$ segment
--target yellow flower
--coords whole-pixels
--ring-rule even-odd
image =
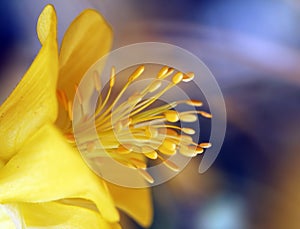
[[[17,225],[44,228],[119,228],[119,215],[116,206],[123,210],[144,226],[151,224],[152,210],[149,189],[128,189],[106,183],[91,171],[82,159],[76,148],[69,144],[64,133],[65,128],[64,123],[54,121],[61,118],[65,112],[58,103],[56,93],[61,90],[70,99],[74,97],[74,85],[78,84],[85,71],[98,59],[110,49],[112,38],[111,30],[102,17],[96,12],[92,10],[86,10],[77,17],[67,30],[58,53],[56,34],[56,14],[53,6],[48,4],[40,15],[37,26],[37,33],[42,46],[37,56],[21,81],[0,108],[0,219],[0,228],[13,228]]]
[[[42,47],[28,71],[12,93],[0,108],[0,228],[14,228],[14,225],[44,228],[119,228],[119,215],[116,207],[124,211],[144,227],[150,226],[152,219],[152,207],[149,189],[133,189],[120,187],[103,180],[93,172],[82,159],[76,145],[73,126],[87,134],[84,140],[78,142],[91,166],[103,158],[106,152],[114,159],[133,170],[151,184],[155,179],[146,171],[148,160],[157,160],[173,171],[178,171],[179,167],[168,158],[178,152],[182,155],[192,157],[203,152],[205,148],[210,147],[209,143],[196,143],[192,136],[196,131],[191,128],[178,126],[178,122],[196,122],[199,114],[210,119],[210,114],[196,109],[178,112],[174,108],[179,105],[198,107],[202,105],[201,101],[187,100],[177,101],[152,108],[149,107],[166,92],[181,82],[190,82],[195,74],[178,72],[167,66],[162,67],[150,83],[121,103],[120,99],[132,83],[141,76],[146,67],[140,65],[129,77],[127,82],[112,102],[110,97],[117,79],[113,67],[106,96],[100,99],[93,115],[86,115],[79,84],[84,74],[96,61],[111,49],[112,33],[102,16],[92,10],[85,10],[73,22],[65,33],[59,52],[56,37],[56,15],[53,6],[48,4],[40,15],[37,26],[37,31]],[[99,73],[94,71],[93,91],[101,98]],[[82,118],[73,122],[73,102],[78,99]],[[96,137],[89,135],[87,124],[91,119],[95,120]],[[102,146],[97,148],[94,143],[101,140]]]

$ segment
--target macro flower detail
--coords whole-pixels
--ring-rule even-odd
[[[85,10],[76,18],[66,32],[59,53],[56,36],[56,14],[53,6],[48,4],[40,15],[37,26],[37,33],[42,46],[37,56],[23,78],[11,94],[0,107],[0,144],[0,228],[36,227],[41,228],[120,228],[117,207],[121,209],[132,217],[143,226],[148,226],[152,219],[152,209],[149,189],[126,189],[106,182],[91,171],[82,159],[77,149],[71,145],[63,134],[70,119],[66,119],[64,109],[57,101],[57,92],[63,90],[66,96],[71,99],[74,95],[74,85],[78,84],[85,71],[98,59],[110,50],[112,35],[111,30],[102,17],[95,10]]]
[[[192,128],[181,126],[181,123],[192,123],[198,121],[198,115],[207,118],[211,118],[211,114],[204,111],[195,109],[202,106],[202,102],[190,99],[186,100],[175,101],[161,105],[151,106],[160,99],[163,94],[175,87],[182,82],[190,82],[194,77],[194,73],[190,72],[186,73],[179,72],[168,66],[164,66],[158,71],[156,75],[138,88],[133,94],[127,93],[127,89],[146,73],[146,66],[142,65],[131,72],[125,85],[117,92],[117,96],[111,99],[111,94],[115,92],[114,88],[118,79],[118,75],[114,67],[112,67],[109,81],[106,89],[106,93],[102,93],[101,86],[102,85],[99,74],[96,70],[88,72],[87,75],[94,86],[94,92],[99,98],[94,112],[85,112],[83,98],[81,88],[76,87],[76,92],[77,101],[76,105],[81,106],[77,120],[74,125],[78,136],[74,136],[72,127],[65,134],[73,144],[78,146],[86,161],[94,168],[108,162],[103,160],[107,155],[123,165],[136,170],[147,182],[152,183],[156,180],[147,171],[148,163],[152,161],[162,163],[168,168],[177,173],[181,169],[168,158],[178,153],[187,157],[193,157],[204,152],[204,149],[211,147],[210,143],[203,142],[199,144],[194,141],[193,135],[198,131]],[[65,100],[66,96],[61,91],[59,97],[70,119],[74,118],[72,107],[68,106],[69,102]],[[191,108],[184,111],[177,111],[176,106],[184,105]],[[125,94],[129,94],[128,98],[121,99]],[[97,134],[93,135],[93,129],[96,129]],[[92,101],[85,101],[89,103]],[[99,139],[100,144],[97,143]]]
[[[140,65],[130,73],[124,85],[118,90],[119,74],[112,65],[108,85],[102,85],[100,71],[89,71],[90,67],[111,50],[112,31],[101,15],[93,10],[85,10],[75,19],[67,30],[59,49],[57,42],[57,22],[55,10],[52,5],[46,5],[37,22],[37,34],[42,47],[32,64],[18,85],[0,108],[0,145],[0,228],[114,228],[120,228],[120,219],[118,209],[122,210],[144,227],[148,227],[152,221],[152,207],[150,188],[125,188],[109,182],[91,170],[99,166],[107,156],[135,172],[148,185],[154,183],[156,179],[146,170],[153,165],[161,163],[174,172],[179,172],[179,167],[169,158],[178,154],[191,158],[203,152],[212,145],[206,142],[199,143],[196,128],[182,126],[182,123],[193,123],[198,121],[199,116],[211,118],[210,114],[200,109],[202,102],[190,99],[159,103],[163,95],[179,84],[192,81],[195,76],[192,72],[181,72],[168,66],[162,66],[148,82],[132,94],[128,89],[145,74],[148,66]],[[93,83],[83,90],[80,85],[87,72]],[[95,95],[98,99],[95,109],[90,111],[90,101]],[[185,111],[176,108],[180,106],[186,107]],[[96,130],[96,136],[91,134],[91,130]],[[79,111],[79,118],[73,115]],[[80,134],[79,139],[76,132]]]

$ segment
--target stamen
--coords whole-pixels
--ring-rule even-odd
[[[211,114],[204,111],[199,111],[199,114],[206,118],[212,118],[212,115]]]
[[[151,93],[155,91],[159,88],[160,88],[161,84],[161,81],[154,81],[150,86],[148,90],[149,90],[150,94]]]
[[[112,88],[114,86],[116,77],[115,70],[115,69],[113,66],[111,70],[110,81],[110,88]]]
[[[204,104],[200,101],[194,100],[190,100],[186,101],[186,105],[187,104],[191,106],[199,107],[203,105]]]
[[[152,151],[148,153],[144,153],[146,154],[144,155],[150,159],[154,160],[157,159],[158,155],[156,151]],[[144,150],[143,152],[145,152]]]
[[[182,81],[185,82],[189,82],[193,80],[195,75],[194,74],[193,72],[189,72],[185,74],[184,75]]]
[[[155,182],[153,178],[147,171],[147,160],[154,160],[159,159],[165,166],[173,171],[178,172],[179,168],[175,163],[167,159],[168,157],[178,153],[188,157],[193,157],[204,152],[205,149],[211,147],[210,143],[202,143],[194,142],[192,137],[196,132],[193,128],[183,127],[179,126],[179,121],[184,122],[194,122],[198,120],[198,114],[211,119],[211,114],[193,109],[195,107],[199,107],[203,105],[202,101],[194,100],[184,100],[176,101],[153,108],[148,107],[154,103],[166,92],[181,82],[188,82],[194,79],[194,73],[190,72],[187,73],[177,72],[173,75],[174,69],[167,66],[162,67],[153,81],[138,92],[132,95],[126,100],[118,104],[119,100],[131,84],[141,76],[145,70],[145,66],[141,65],[129,76],[126,83],[113,101],[110,97],[114,89],[116,82],[116,72],[113,66],[111,70],[108,92],[102,102],[101,95],[101,82],[97,71],[93,71],[94,86],[101,101],[97,105],[96,111],[92,116],[86,117],[81,119],[79,128],[83,133],[87,133],[85,138],[79,146],[87,152],[89,157],[96,160],[109,155],[114,159],[128,167],[137,170],[142,177],[150,183]],[[58,98],[66,109],[71,121],[72,119],[72,104],[67,98],[65,92],[57,90]],[[95,124],[98,135],[96,139],[90,135],[91,127],[87,128],[85,124],[91,121],[93,117],[95,120]],[[179,112],[174,109],[181,104],[194,107],[187,111]],[[75,85],[79,102],[82,105],[82,97],[77,85]],[[75,142],[73,134],[66,134],[67,140]],[[169,76],[171,76],[168,80],[169,84],[162,86],[162,81]],[[101,146],[96,145],[96,141],[101,140]]]
[[[195,134],[196,131],[194,129],[188,128],[182,128],[181,130],[185,133],[191,135]]]
[[[161,69],[158,73],[157,76],[158,79],[162,79],[168,72],[169,71],[169,67],[165,66],[162,68]]]
[[[173,136],[177,137],[178,135],[178,133],[174,130],[168,128],[165,133],[165,130],[161,130],[161,132],[159,133],[166,134],[169,136]]]
[[[198,146],[197,145],[196,150],[197,154],[200,154],[204,152],[204,149],[202,147]]]
[[[164,111],[164,115],[167,121],[175,123],[173,122],[175,122],[179,121],[179,117],[178,113],[174,110],[169,110],[165,112]]]
[[[192,144],[193,142],[193,140],[191,136],[185,135],[181,135],[181,137],[182,141],[188,143],[188,144]]]
[[[180,170],[178,166],[176,164],[169,160],[165,160],[163,161],[164,165],[165,165],[170,169],[175,172],[178,172]]]
[[[168,70],[165,74],[160,76],[161,77],[157,76],[158,79],[164,79],[171,75],[172,73],[173,75],[174,69],[172,68],[168,68]]]
[[[68,142],[73,143],[75,143],[75,138],[73,134],[74,133],[68,133],[64,134],[64,135],[68,141]]]
[[[68,115],[70,120],[73,121],[73,105],[72,101],[68,101]]]
[[[170,150],[171,151],[175,151],[176,149],[176,145],[173,141],[166,139],[165,139],[162,144],[163,148],[164,146],[165,148]]]
[[[119,100],[130,84],[131,82],[129,79],[128,81],[119,94],[112,104],[110,105],[102,115],[104,117],[105,117],[103,121],[108,121],[106,120],[110,117],[105,115],[108,114],[113,108]],[[143,66],[141,66],[137,72],[136,70],[137,74],[142,74],[143,70]],[[115,77],[115,70],[113,66],[112,70],[112,74],[110,75],[114,75],[114,79]],[[99,110],[102,110],[102,108],[105,106],[101,106],[101,109],[99,107]],[[113,83],[115,82],[111,83],[109,84],[112,85],[115,84]],[[110,89],[113,87],[111,85]]]
[[[68,99],[66,93],[62,90],[58,89],[57,92],[58,97],[59,101],[63,106],[66,111],[68,110]]]
[[[103,103],[96,109],[95,116],[97,117],[103,109],[107,103],[109,99],[112,89],[115,83],[115,69],[113,66],[111,70],[110,81],[110,86],[105,99]]]
[[[158,150],[162,153],[169,156],[174,155],[176,152],[176,150],[172,150],[167,148],[163,145],[162,145],[158,147]]]
[[[134,166],[136,166],[138,168],[142,169],[146,169],[147,167],[146,163],[143,161],[139,159],[135,158],[130,158],[130,160],[129,158],[130,162],[134,164]]]
[[[192,114],[182,114],[181,112],[179,119],[180,117],[180,121],[187,122],[194,122],[198,120],[196,119],[198,119],[196,115]]]
[[[142,66],[144,65],[140,66],[133,72],[129,78],[128,82],[129,81],[131,82],[133,81],[139,77],[144,71],[144,66]]]
[[[140,102],[142,99],[141,94],[137,93],[133,94],[133,95],[129,97],[128,102],[132,104],[136,104]]]
[[[173,77],[172,80],[172,82],[175,84],[177,84],[181,82],[183,78],[183,73],[181,72],[176,73]]]
[[[154,179],[153,178],[146,170],[142,169],[137,169],[137,170],[144,179],[151,184],[154,183]]]
[[[172,88],[172,87],[177,84],[172,83],[174,84],[169,84],[168,86],[163,89],[158,93],[149,99],[148,99],[143,102],[142,101],[142,106],[136,106],[140,108],[135,110],[132,113],[132,115],[134,115],[140,112],[148,107],[152,104],[167,91]]]
[[[122,154],[120,155],[128,154],[133,151],[131,151],[131,150],[123,145],[120,145],[117,149],[117,153]]]
[[[162,156],[158,155],[158,158],[162,161],[164,165],[170,169],[175,172],[178,172],[179,171],[179,167],[173,162],[167,159],[164,159]]]
[[[203,148],[209,148],[213,145],[210,143],[200,143],[199,146]]]
[[[131,111],[131,115],[133,116],[133,123],[136,123],[141,121],[139,120],[144,120],[144,118],[146,118],[150,116],[153,116],[164,113],[164,112],[176,107],[176,102],[172,102],[174,103],[167,104],[156,108],[154,108],[150,110],[139,113],[135,109],[132,113]],[[138,104],[136,107],[140,107]],[[143,106],[145,103],[142,102]]]
[[[193,157],[197,155],[197,153],[195,149],[195,147],[191,146],[181,145],[179,151],[182,155],[189,157]]]
[[[146,136],[150,138],[154,138],[157,137],[158,133],[157,129],[153,128],[155,127],[147,126],[145,130],[145,132]]]

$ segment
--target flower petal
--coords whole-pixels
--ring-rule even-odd
[[[11,202],[45,202],[67,198],[80,198],[89,200],[94,202],[103,217],[108,221],[115,222],[119,220],[119,215],[107,190],[100,179],[85,164],[77,150],[71,148],[69,144],[65,142],[64,138],[54,126],[49,124],[42,127],[22,148],[0,171],[0,202],[4,203]]]
[[[55,33],[55,37],[56,35],[56,23],[57,19],[56,18],[56,14],[55,10],[53,6],[49,4],[43,10],[38,19],[37,26],[37,31],[38,37],[42,45],[45,43],[50,33]],[[54,31],[51,30],[55,29],[54,30]],[[54,26],[53,28],[51,27]]]
[[[100,214],[92,210],[76,206],[68,205],[63,204],[55,202],[48,202],[44,203],[23,203],[19,204],[24,218],[25,224],[30,227],[46,228],[57,229],[63,228],[90,229],[116,229],[121,227],[116,223],[110,223],[106,221],[102,218]]]
[[[75,92],[74,85],[79,83],[85,72],[100,58],[110,51],[112,40],[112,33],[111,29],[102,16],[97,12],[93,10],[85,10],[74,20],[66,32],[63,39],[59,57],[60,69],[58,84],[58,88],[65,91],[69,99],[73,100]]]
[[[65,95],[69,101],[73,101],[75,92],[75,85],[78,85],[85,73],[93,64],[110,50],[112,41],[112,33],[111,29],[102,16],[98,12],[89,9],[84,11],[71,23],[64,36],[60,51],[59,59],[60,69],[58,83],[58,89],[65,92]],[[68,115],[63,106],[60,103],[59,110],[59,114],[56,123],[61,129],[65,129],[69,127]],[[91,95],[94,89],[94,85],[90,85],[85,88],[84,95],[87,99]],[[84,105],[85,109],[89,109],[89,105]]]
[[[14,204],[15,205],[7,204],[0,204],[0,228],[11,229],[22,228],[23,224],[21,216],[20,216],[18,207]]]
[[[111,183],[107,183],[108,188],[115,202],[117,207],[118,207],[138,222],[141,226],[145,227],[149,227],[151,225],[153,216],[153,209],[152,205],[150,188],[139,189],[133,188],[127,188],[115,185]]]
[[[0,208],[0,228],[11,229],[15,229],[15,225],[10,217],[4,210]]]
[[[39,19],[47,29],[48,33],[44,37],[44,43],[37,56],[23,78],[8,98],[0,107],[0,124],[1,128],[0,135],[0,158],[6,159],[6,160],[13,156],[21,147],[26,139],[28,139],[39,128],[46,122],[54,122],[57,116],[57,110],[56,87],[58,71],[58,56],[56,36],[56,15],[52,6],[47,6],[41,15]]]
[[[0,159],[0,170],[3,166],[4,168],[5,162]]]

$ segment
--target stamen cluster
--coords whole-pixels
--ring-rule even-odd
[[[88,134],[87,123],[94,119],[94,128],[96,128],[98,139],[88,138],[80,146],[85,152],[87,157],[95,160],[108,155],[124,165],[137,170],[149,182],[153,184],[154,180],[146,170],[149,160],[158,160],[170,169],[174,171],[178,171],[179,167],[167,158],[178,153],[188,157],[193,157],[204,152],[204,149],[210,147],[211,143],[198,143],[193,140],[193,136],[196,132],[195,128],[181,127],[179,123],[188,123],[197,122],[199,115],[209,119],[212,115],[204,111],[195,109],[202,106],[202,102],[194,100],[184,100],[176,101],[151,108],[149,107],[156,101],[166,92],[181,82],[188,82],[194,79],[194,73],[190,72],[187,73],[177,72],[172,68],[166,66],[162,67],[153,80],[140,91],[131,95],[127,100],[120,102],[120,100],[130,85],[138,79],[145,70],[145,66],[139,66],[128,78],[127,82],[116,97],[111,101],[111,95],[116,82],[116,75],[114,67],[111,70],[109,83],[109,87],[105,96],[101,95],[101,83],[99,75],[96,70],[93,74],[94,90],[98,95],[98,103],[93,115],[85,115],[82,103],[83,103],[81,93],[79,88],[75,85],[76,95],[81,107],[82,117],[76,125],[79,130]],[[63,91],[58,91],[58,97],[68,114],[69,119],[73,121],[72,108],[72,102],[68,101]],[[180,104],[184,104],[194,108],[187,111],[180,112],[175,109]],[[65,134],[68,140],[74,143],[74,137],[71,130]],[[167,86],[163,86],[163,82],[170,77]],[[97,140],[101,142],[101,148],[96,144]]]

